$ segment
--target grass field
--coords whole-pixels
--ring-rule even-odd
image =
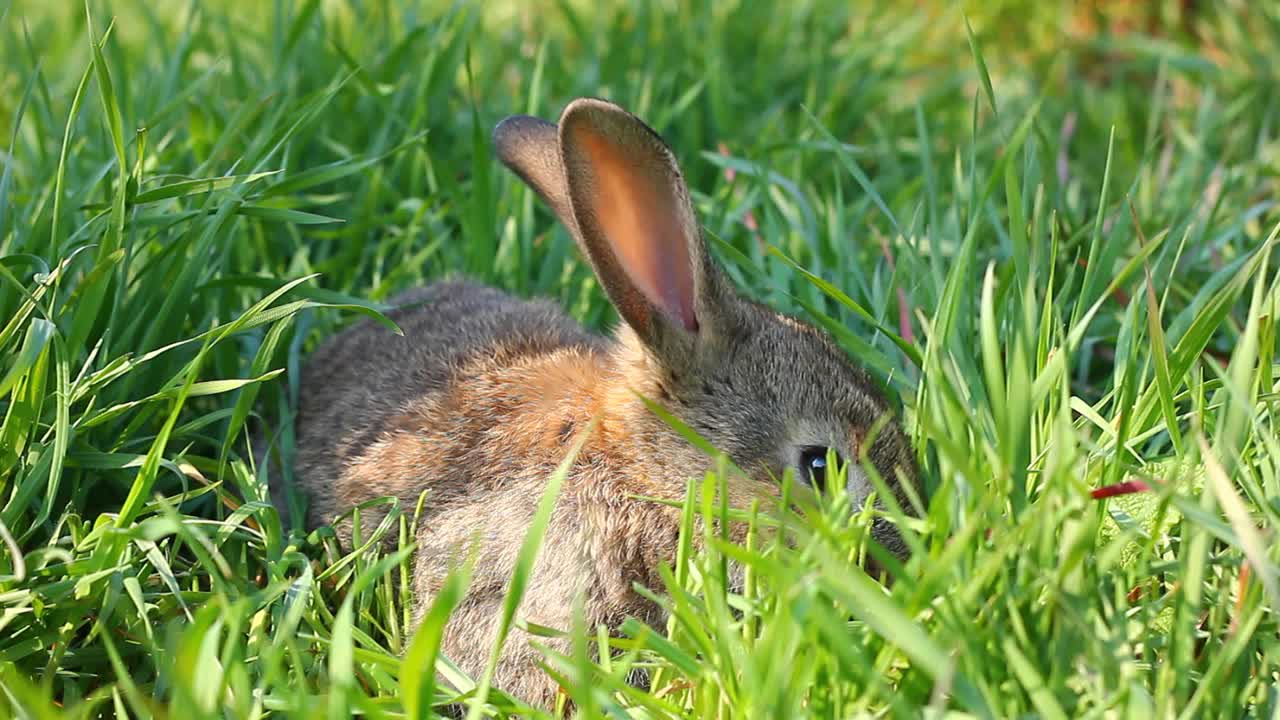
[[[577,630],[573,655],[547,659],[585,716],[731,718],[965,717],[1279,717],[1280,362],[1277,358],[1280,9],[1275,3],[1123,3],[949,2],[646,4],[315,0],[55,3],[15,0],[0,11],[0,717],[426,717],[459,700],[474,718],[526,711],[483,679],[462,676],[435,651],[448,597],[414,634],[408,589],[391,570],[408,565],[415,511],[407,507],[382,529],[402,539],[401,551],[335,549],[331,531],[282,527],[252,457],[258,427],[289,451],[298,366],[319,340],[378,309],[393,292],[449,274],[468,274],[523,295],[552,295],[592,328],[607,328],[615,316],[563,229],[491,156],[488,131],[505,114],[553,116],[575,95],[608,96],[644,117],[676,147],[716,254],[751,295],[824,326],[890,390],[918,447],[929,498],[918,518],[893,511],[915,553],[886,591],[848,562],[866,551],[867,512],[848,515],[839,498],[804,519],[795,545],[682,553],[661,593],[672,617],[665,632]],[[692,488],[686,517],[717,512],[710,481]],[[749,567],[744,593],[725,590],[726,557]],[[634,668],[650,671],[652,693],[624,684]]]

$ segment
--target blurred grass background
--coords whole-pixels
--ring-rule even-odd
[[[919,716],[922,707],[981,717],[1275,715],[1278,700],[1274,524],[1280,495],[1275,376],[1277,112],[1280,9],[1275,3],[1117,2],[472,3],[334,0],[47,3],[17,0],[0,9],[0,713],[24,717],[427,715],[460,700],[482,717],[529,710],[451,670],[407,620],[411,598],[389,569],[407,566],[412,508],[382,529],[407,540],[401,553],[336,550],[329,532],[280,527],[252,453],[252,427],[264,428],[287,462],[298,365],[314,344],[403,288],[462,272],[524,295],[553,295],[591,327],[606,328],[615,317],[562,229],[493,159],[487,140],[496,120],[520,111],[552,118],[575,95],[607,96],[647,119],[676,149],[716,252],[750,294],[829,329],[898,399],[921,454],[930,500],[920,520],[901,520],[917,553],[886,595],[846,562],[866,551],[863,519],[816,518],[799,548],[711,549],[672,568],[667,632],[582,642],[580,657],[548,659],[585,715],[723,717]],[[725,552],[750,566],[756,579],[743,596],[730,596],[714,571]],[[620,680],[641,666],[655,679],[652,694],[628,689]],[[1096,500],[1137,482],[1152,492]]]

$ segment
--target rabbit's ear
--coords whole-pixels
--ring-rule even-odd
[[[513,116],[505,119],[494,129],[492,139],[497,154],[502,163],[514,172],[544,199],[558,217],[572,232],[575,228],[568,198],[566,183],[559,148],[558,131],[556,125],[537,118],[526,116]]]
[[[657,134],[622,108],[602,100],[580,99],[571,103],[562,114],[559,126],[560,147],[567,192],[578,237],[606,291],[626,322],[651,346],[670,347],[669,340],[679,340],[679,347],[696,337],[716,314],[721,288],[701,236],[687,190],[673,154]]]

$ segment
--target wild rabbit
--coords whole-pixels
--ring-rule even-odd
[[[358,503],[393,495],[408,509],[428,489],[412,577],[419,619],[453,564],[475,549],[477,562],[468,594],[447,626],[441,651],[468,672],[479,674],[487,661],[516,554],[547,480],[582,431],[591,430],[566,479],[520,612],[527,621],[553,627],[570,628],[575,597],[583,598],[587,622],[615,627],[628,616],[657,622],[657,609],[633,590],[634,583],[660,589],[657,566],[674,561],[679,512],[636,496],[677,500],[714,462],[653,414],[640,397],[651,399],[728,455],[745,474],[727,479],[731,502],[741,506],[775,491],[786,467],[820,487],[829,448],[849,460],[864,457],[896,488],[916,480],[910,445],[875,386],[824,333],[739,296],[714,264],[700,232],[676,158],[657,134],[622,108],[598,99],[577,99],[564,110],[558,125],[522,115],[504,120],[492,134],[498,157],[544,199],[576,239],[623,322],[611,340],[589,334],[548,301],[517,299],[494,289],[453,280],[402,295],[392,316],[404,332],[403,338],[367,321],[328,340],[310,359],[302,376],[295,475],[310,501],[308,526],[326,524]],[[509,639],[497,669],[495,685],[536,705],[551,706],[557,685],[536,665],[542,656],[518,632]],[[851,462],[848,486],[855,500],[865,499],[873,487]],[[881,543],[900,553],[901,543],[887,525],[874,531]],[[351,542],[349,522],[338,528],[341,541]]]

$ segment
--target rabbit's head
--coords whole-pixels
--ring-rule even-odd
[[[578,99],[565,108],[558,125],[527,116],[509,117],[494,130],[494,141],[499,158],[547,202],[576,239],[625,324],[619,329],[618,362],[635,391],[645,394],[730,457],[734,463],[756,479],[776,482],[788,467],[819,490],[827,479],[828,450],[848,463],[848,490],[859,503],[874,489],[861,464],[866,460],[903,501],[902,488],[917,478],[911,447],[878,388],[826,335],[812,327],[740,296],[713,262],[700,231],[684,181],[672,152],[655,132],[619,106],[596,99]],[[887,526],[875,533],[889,549],[901,552],[900,541]],[[654,454],[672,453],[648,440]],[[676,480],[681,488],[693,469]],[[682,442],[673,432],[667,442]]]

